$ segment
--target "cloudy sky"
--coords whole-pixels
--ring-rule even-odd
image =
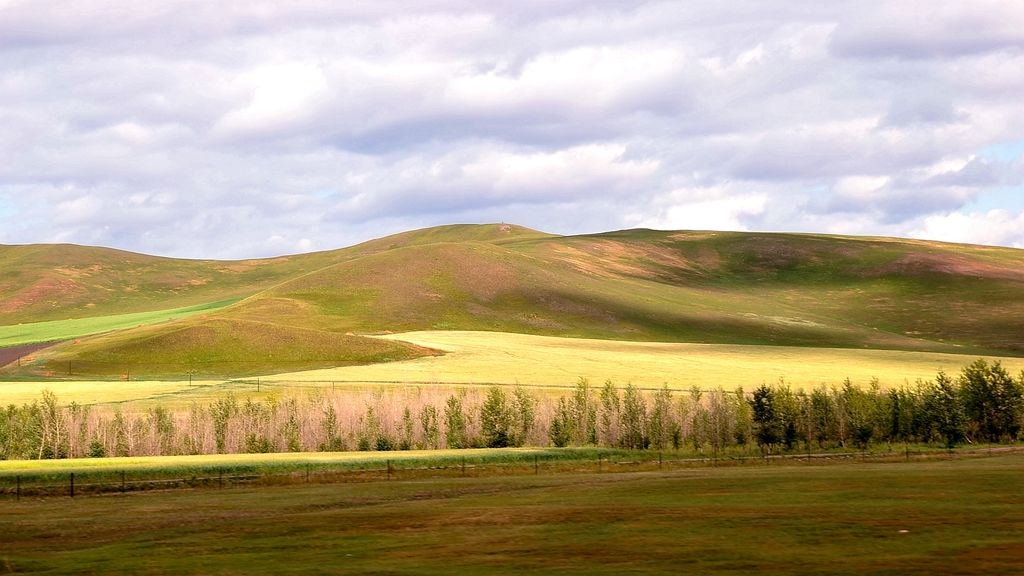
[[[1024,247],[1024,4],[1016,2],[790,2],[432,1],[198,0],[0,0],[0,243],[71,242],[183,257],[243,258],[340,247],[384,234],[443,223],[506,221],[564,234],[634,227],[818,232],[904,236]]]

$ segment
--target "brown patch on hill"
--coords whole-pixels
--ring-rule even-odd
[[[747,241],[744,248],[759,268],[771,270],[790,267],[803,264],[813,264],[820,263],[822,259],[811,247],[795,244],[784,239],[780,239],[760,237],[754,237]]]
[[[717,237],[721,233],[711,231],[705,232],[683,231],[668,234],[668,239],[676,241],[702,241]]]
[[[261,259],[221,262],[220,261],[218,268],[221,272],[232,273],[241,273],[265,266],[275,262],[288,262],[292,257],[286,256],[277,258],[271,259]]]
[[[0,348],[0,367],[4,367],[15,362],[20,358],[23,358],[37,351],[47,348],[56,344],[54,341],[47,343],[38,343],[15,346],[10,347]]]
[[[86,267],[66,267],[54,268],[53,271],[58,274],[67,278],[74,279],[88,278],[98,273],[102,272],[103,268],[99,265],[93,265]]]
[[[75,296],[88,292],[72,279],[48,276],[37,281],[32,285],[16,293],[0,302],[0,313],[10,313],[34,306],[44,302],[50,302],[55,305],[73,300]]]
[[[579,271],[594,276],[610,278],[626,276],[653,278],[660,276],[659,271],[651,266],[669,268],[674,270],[696,272],[696,267],[671,248],[651,244],[637,245],[611,240],[595,240],[581,245],[555,245],[552,250],[558,258],[571,265]]]
[[[461,263],[455,254],[456,258],[453,262],[457,265],[465,265],[469,269],[464,269],[465,277],[459,279],[473,298],[479,301],[491,302],[500,295],[507,292],[517,284],[515,270],[509,266],[503,266],[475,254]]]
[[[1012,268],[976,259],[972,259],[952,254],[918,254],[906,255],[887,265],[870,270],[868,276],[883,276],[893,274],[909,275],[938,274],[1012,280],[1024,280],[1024,270]]]

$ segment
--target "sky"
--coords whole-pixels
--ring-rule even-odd
[[[509,222],[561,235],[632,228],[782,231],[893,236],[1024,247],[1024,3],[1003,1],[816,2],[519,0],[514,1],[264,0],[0,0],[0,244],[71,242],[188,258],[250,258],[337,248],[391,233],[448,223]]]

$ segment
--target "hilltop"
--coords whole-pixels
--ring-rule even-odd
[[[247,373],[416,357],[432,351],[397,342],[366,338],[367,334],[420,330],[481,330],[620,340],[862,348],[1013,355],[1024,353],[1024,250],[898,239],[794,234],[630,230],[578,236],[556,236],[507,224],[444,226],[398,234],[340,250],[259,260],[230,262],[167,259],[105,249],[70,246],[0,247],[0,325],[156,310],[221,302],[235,303],[186,318],[83,338],[37,353],[36,362],[22,371],[46,372],[69,362],[84,374],[108,375],[125,371]]]

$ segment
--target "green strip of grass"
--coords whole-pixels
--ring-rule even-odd
[[[157,323],[196,315],[225,307],[235,303],[239,299],[231,299],[221,301],[186,307],[146,312],[103,316],[12,325],[0,326],[0,347],[64,340],[95,334]]]

